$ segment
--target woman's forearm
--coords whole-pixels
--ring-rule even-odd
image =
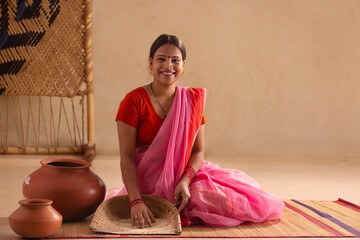
[[[187,165],[190,166],[197,172],[200,168],[204,160],[204,152],[202,151],[198,151],[200,152],[194,152],[192,153]]]
[[[204,158],[204,153],[202,152],[196,152],[198,153],[193,153],[190,158],[188,162],[187,166],[192,167],[197,173],[200,168],[203,162]],[[184,173],[180,181],[184,181],[187,185],[190,185],[190,179],[191,179],[189,175]]]
[[[121,170],[124,183],[125,186],[127,190],[130,201],[141,197],[140,191],[139,191],[137,178],[136,167],[134,161],[130,159],[122,159],[120,164],[121,166]]]
[[[192,167],[197,173],[200,168],[204,160],[204,126],[200,126],[200,128],[194,144],[190,158],[187,164],[188,167]],[[182,178],[186,177],[186,179],[190,180],[190,178],[185,176],[188,176],[188,174],[184,174],[184,175]],[[190,184],[190,181],[187,182]]]
[[[133,127],[126,124],[121,121],[117,121],[118,134],[119,142],[120,154],[121,158],[120,165],[122,176],[125,186],[127,190],[130,201],[135,199],[140,198],[140,194],[138,186],[136,169],[135,162],[136,136],[137,130]]]
[[[205,151],[204,142],[204,126],[203,124],[200,128],[196,138],[194,142],[194,144],[190,158],[188,162],[188,165],[192,167],[197,172],[200,168],[204,160],[204,149]]]

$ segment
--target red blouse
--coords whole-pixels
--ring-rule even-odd
[[[151,144],[164,121],[156,112],[146,91],[143,87],[139,87],[128,93],[125,97],[120,104],[116,118],[116,120],[119,120],[133,127],[137,128],[137,135],[136,146]],[[206,120],[204,116],[203,117],[201,124],[205,124]]]

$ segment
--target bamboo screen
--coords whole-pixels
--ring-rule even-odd
[[[91,53],[91,0],[0,0],[0,97],[0,153],[48,154],[85,153],[86,160],[92,160],[95,154],[94,145],[93,87]]]

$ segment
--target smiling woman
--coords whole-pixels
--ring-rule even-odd
[[[155,99],[151,99],[155,106],[155,110],[165,117],[168,113],[174,99],[175,87],[175,83],[182,75],[184,69],[186,56],[186,51],[185,47],[179,39],[172,35],[167,35],[163,34],[154,41],[150,50],[149,61],[149,66],[151,73],[153,76],[153,82],[149,86],[151,92]],[[159,94],[156,94],[158,90]],[[156,96],[159,95],[159,98]]]
[[[155,52],[153,57],[149,56],[149,65],[151,72],[153,76],[153,82],[149,86],[151,92],[155,99],[153,99],[154,103],[160,108],[165,118],[172,104],[174,97],[175,89],[175,85],[174,85],[181,76],[185,65],[185,61],[182,56],[182,53],[178,47],[171,44],[171,40],[169,42],[159,47]],[[159,99],[157,96],[156,90],[160,93]]]
[[[106,199],[120,195],[128,194],[130,202],[132,226],[141,227],[150,227],[155,220],[151,212],[141,198],[141,195],[153,195],[162,197],[175,204],[181,216],[183,225],[198,224],[204,224],[216,227],[226,227],[239,225],[245,221],[259,222],[281,218],[284,204],[280,198],[262,190],[256,182],[244,173],[234,169],[222,169],[217,165],[204,161],[204,125],[206,121],[203,114],[205,102],[206,91],[202,88],[193,88],[181,87],[176,85],[184,70],[186,54],[185,47],[178,38],[172,35],[162,34],[152,45],[149,58],[149,67],[153,76],[153,80],[150,84],[137,88],[126,95],[120,105],[116,118],[117,122],[120,151],[122,175],[125,187],[112,189],[107,192]]]

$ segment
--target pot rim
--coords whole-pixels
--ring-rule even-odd
[[[87,162],[88,161],[78,159],[62,158],[50,158],[48,159],[44,159],[40,161],[41,164],[45,166],[55,168],[72,169],[80,169],[89,168],[91,165],[91,163]],[[49,163],[53,163],[56,162],[66,162],[75,163],[83,165],[83,166],[70,167],[66,166],[57,166],[49,165]]]
[[[18,203],[22,206],[47,206],[52,204],[53,202],[52,200],[48,199],[32,198],[28,199],[24,199],[19,201]]]

